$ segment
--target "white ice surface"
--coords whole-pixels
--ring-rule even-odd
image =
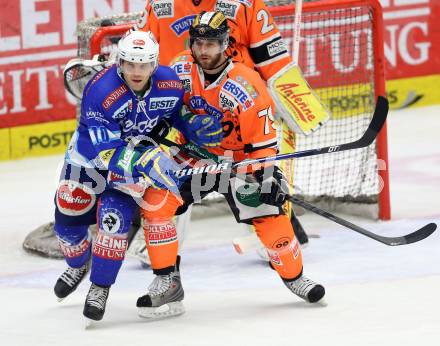
[[[21,248],[22,241],[29,231],[52,219],[53,209],[52,200],[57,177],[55,172],[62,156],[0,163],[0,309],[0,341],[1,345],[230,345],[363,345],[440,345],[440,233],[436,232],[427,240],[408,246],[388,247],[316,216],[306,215],[300,218],[310,234],[320,234],[320,239],[313,238],[304,253],[305,274],[327,287],[326,305],[311,306],[301,301],[287,290],[275,274],[252,253],[239,257],[232,248],[231,239],[244,232],[230,216],[194,222],[186,240],[181,271],[186,295],[184,302],[187,312],[180,317],[156,322],[147,322],[139,318],[135,306],[136,298],[143,293],[152,278],[151,272],[140,268],[137,260],[127,259],[111,292],[104,321],[85,331],[81,312],[89,283],[83,283],[76,293],[59,305],[52,291],[55,280],[64,268],[63,261],[45,259],[27,254]],[[429,222],[440,222],[440,107],[406,110],[390,114],[388,124],[393,221],[379,222],[356,218],[347,218],[375,232],[387,235],[406,234]]]

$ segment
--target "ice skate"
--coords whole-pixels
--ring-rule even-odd
[[[315,303],[319,301],[323,298],[325,294],[325,290],[323,286],[314,282],[303,275],[301,275],[298,279],[294,280],[283,280],[286,287],[299,297],[310,303]]]
[[[182,301],[184,297],[184,291],[182,285],[178,266],[178,262],[175,269],[172,273],[165,275],[157,275],[156,277],[148,288],[148,293],[138,298],[137,304],[139,316],[149,319],[160,319],[183,314],[185,311]]]
[[[58,279],[54,287],[54,294],[58,297],[58,301],[61,301],[69,295],[74,291],[75,291],[78,286],[85,277],[88,272],[90,268],[90,263],[88,262],[82,266],[83,267],[75,268],[69,266],[62,274]]]
[[[101,321],[105,312],[106,303],[108,298],[109,292],[110,287],[103,287],[96,285],[92,283],[92,284],[87,295],[84,307],[83,314],[86,318],[86,327],[90,326],[94,321]]]

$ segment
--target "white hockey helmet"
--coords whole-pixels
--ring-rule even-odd
[[[118,64],[121,65],[121,60],[137,63],[152,63],[155,68],[158,66],[159,50],[159,45],[153,35],[150,31],[145,32],[141,31],[133,31],[121,38],[118,43]]]

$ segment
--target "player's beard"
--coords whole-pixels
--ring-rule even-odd
[[[208,70],[206,71],[212,70],[222,65],[223,61],[221,60],[224,58],[226,60],[223,53],[219,53],[211,58],[212,59],[206,60],[196,59],[197,64],[201,66],[203,70]]]

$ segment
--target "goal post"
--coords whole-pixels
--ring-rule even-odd
[[[331,112],[333,118],[318,131],[308,136],[297,134],[291,140],[295,142],[296,150],[304,150],[357,140],[366,129],[371,119],[377,96],[385,96],[382,8],[378,0],[322,0],[303,4],[301,31],[301,45],[298,64],[308,82]],[[325,208],[387,220],[391,217],[387,148],[386,124],[375,142],[368,148],[295,160],[294,165],[294,193]],[[78,26],[78,55],[89,60],[93,55],[106,53],[106,48],[114,44],[115,40],[131,28],[140,13],[133,13],[102,18],[98,18],[84,21]],[[275,6],[287,3],[282,0],[266,2],[289,48],[293,39],[294,5]],[[107,26],[100,26],[104,20]]]

